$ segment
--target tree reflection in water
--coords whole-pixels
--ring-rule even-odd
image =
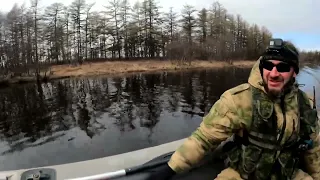
[[[208,112],[213,104],[226,89],[247,81],[249,69],[226,68],[217,70],[206,70],[186,71],[171,73],[166,72],[153,74],[140,74],[123,77],[111,78],[98,77],[92,78],[66,79],[39,85],[35,84],[21,85],[6,89],[2,89],[0,95],[0,122],[1,156],[4,162],[11,162],[0,167],[1,170],[36,167],[84,160],[116,154],[151,146],[186,137],[199,125],[202,116]],[[10,161],[19,155],[24,157],[24,163],[15,163]],[[31,156],[30,151],[37,151],[45,157]],[[46,161],[40,160],[44,157]],[[60,153],[58,157],[55,153]]]

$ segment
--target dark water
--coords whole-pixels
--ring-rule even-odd
[[[214,103],[224,91],[241,83],[247,82],[250,69],[225,68],[227,69],[193,71],[136,75],[118,78],[67,79],[44,84],[40,87],[34,84],[20,85],[13,88],[0,90],[0,170],[7,170],[60,164],[92,159],[127,152],[160,144],[184,138],[197,128],[204,114],[208,112]],[[307,84],[302,89],[312,92],[312,85],[320,85],[308,72],[320,74],[320,70],[307,68],[306,71],[302,71],[298,78],[298,82]]]

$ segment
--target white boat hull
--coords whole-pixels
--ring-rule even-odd
[[[11,171],[4,171],[0,172],[0,180],[20,180],[22,173],[29,170],[41,168],[50,168],[56,170],[56,176],[57,180],[61,180],[70,179],[88,176],[93,176],[98,174],[102,174],[108,172],[118,171],[127,168],[143,164],[162,154],[168,153],[174,151],[182,144],[185,139],[181,139],[173,142],[162,144],[158,146],[151,147],[122,154],[96,159],[78,162],[58,165],[52,166],[41,167],[28,169],[22,169]]]

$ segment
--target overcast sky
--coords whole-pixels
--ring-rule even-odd
[[[264,0],[219,0],[220,3],[227,9],[229,13],[242,15],[242,17],[250,23],[257,23],[259,26],[264,25],[272,32],[274,37],[278,37],[290,40],[296,44],[300,49],[313,50],[315,49],[320,50],[320,19],[319,15],[320,7],[320,0]],[[204,7],[209,8],[214,1],[215,0],[186,0],[182,1],[174,0],[157,0],[164,11],[167,11],[171,5],[175,9],[173,10],[180,12],[184,4],[194,5],[198,10]],[[23,3],[29,4],[29,0],[1,0],[0,10],[6,12],[10,10],[14,3],[22,4]],[[41,0],[40,4],[43,8],[55,2],[60,2],[69,5],[73,0]],[[96,2],[94,9],[98,9],[107,4],[108,0],[87,0],[87,2]],[[137,0],[129,0],[130,4],[132,4]]]

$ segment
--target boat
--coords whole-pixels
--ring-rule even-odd
[[[127,180],[146,180],[151,175],[152,171],[162,168],[169,160],[174,151],[180,146],[182,145],[186,138],[163,144],[129,152],[111,156],[90,160],[71,163],[27,169],[23,169],[8,171],[0,171],[0,180],[99,180],[104,179]],[[189,171],[184,173],[175,175],[171,180],[195,180],[199,179],[204,180],[213,180],[225,167],[224,161],[226,157],[227,151],[230,147],[226,144],[234,139],[235,136],[232,136],[223,142],[213,151],[208,153],[208,154],[196,167]]]
[[[58,165],[27,169],[23,169],[8,171],[4,171],[0,172],[0,180],[80,180],[108,179],[125,180],[143,180],[150,176],[151,172],[158,168],[162,168],[169,159],[175,150],[183,143],[185,139],[181,139],[175,141],[163,144],[134,151],[111,156],[90,160],[64,164]],[[199,163],[197,167],[185,173],[176,175],[171,179],[175,180],[183,179],[188,180],[196,179],[209,180],[213,180],[224,167],[223,160],[218,151],[222,149],[220,148],[214,152],[210,153],[210,156],[206,157],[204,162]]]

